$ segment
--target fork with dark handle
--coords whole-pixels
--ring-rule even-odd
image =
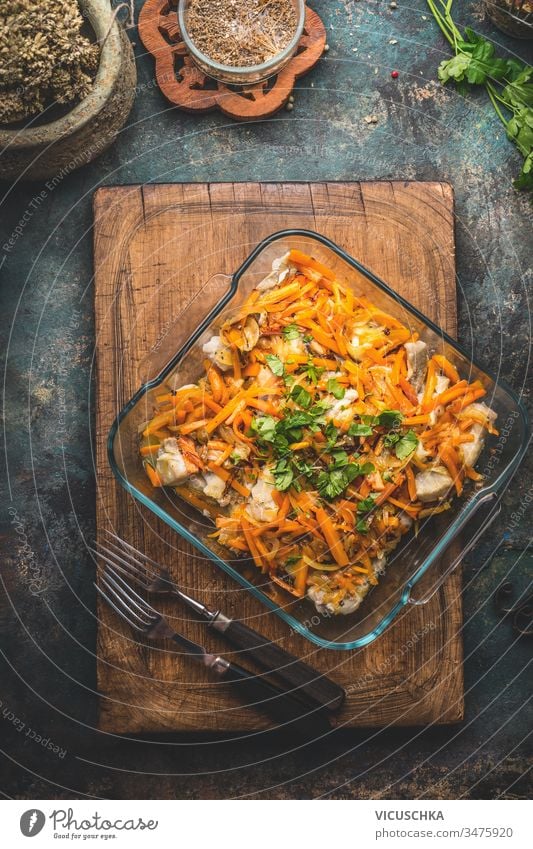
[[[233,645],[247,652],[257,663],[280,679],[286,686],[290,686],[301,699],[312,708],[318,706],[331,712],[336,711],[343,703],[345,696],[344,688],[334,682],[242,622],[227,617],[219,610],[214,611],[185,593],[171,581],[168,571],[150,558],[113,533],[105,531],[112,540],[107,541],[107,547],[97,542],[99,552],[113,559],[113,566],[150,593],[171,594],[178,597],[205,620],[211,628],[221,633]]]
[[[100,595],[127,624],[150,639],[172,639],[190,656],[203,664],[223,681],[230,682],[242,700],[248,705],[264,711],[282,725],[294,723],[294,729],[308,736],[316,736],[332,729],[322,712],[306,713],[300,702],[289,693],[280,690],[252,672],[217,655],[208,653],[205,648],[175,631],[164,617],[130,587],[126,581],[110,566],[106,565],[105,569],[101,574],[100,583],[94,585]]]

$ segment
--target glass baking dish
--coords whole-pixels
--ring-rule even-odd
[[[498,499],[527,449],[529,426],[524,407],[512,391],[475,364],[449,336],[362,265],[329,240],[313,231],[292,229],[275,233],[260,243],[233,276],[217,275],[209,280],[171,325],[156,353],[150,355],[141,366],[146,382],[118,415],[108,437],[108,455],[113,472],[126,490],[278,615],[292,628],[322,648],[351,650],[369,643],[382,633],[406,605],[426,603],[465,554],[472,547],[499,510]],[[496,411],[499,437],[490,437],[475,467],[484,474],[483,486],[465,491],[465,495],[453,501],[452,508],[421,523],[417,534],[409,533],[389,559],[385,574],[354,613],[336,616],[319,614],[308,599],[280,598],[280,590],[245,561],[228,557],[228,552],[208,536],[215,530],[212,521],[169,489],[153,488],[146,477],[138,451],[139,431],[153,413],[155,395],[198,380],[205,357],[201,347],[228,313],[237,308],[271,269],[272,260],[297,247],[331,268],[357,295],[363,294],[418,333],[433,353],[443,353],[469,381],[480,379],[488,393],[483,400]]]

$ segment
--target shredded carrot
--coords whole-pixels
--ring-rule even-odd
[[[345,566],[349,564],[349,559],[343,546],[341,539],[334,526],[329,516],[323,508],[316,509],[316,516],[319,526],[323,533],[331,553],[337,563],[341,566]]]
[[[454,365],[443,355],[435,354],[433,357],[433,359],[446,376],[449,378],[452,383],[457,383],[460,379],[458,372]]]
[[[335,280],[335,276],[333,272],[321,263],[299,250],[292,249],[289,253],[289,260],[296,265],[300,265],[311,269],[320,273],[320,275],[328,280]]]
[[[181,435],[185,435],[204,427],[207,423],[208,420],[202,419],[203,420],[193,421],[179,426],[179,432]]]
[[[158,451],[159,447],[159,443],[155,445],[151,445],[143,446],[140,448],[140,452],[141,456],[148,456],[153,453]]]
[[[416,492],[416,488],[415,477],[411,467],[407,466],[405,470],[410,501],[415,501],[417,496]]]
[[[151,482],[154,487],[160,487],[163,485],[161,479],[156,471],[149,463],[145,463],[144,467]]]

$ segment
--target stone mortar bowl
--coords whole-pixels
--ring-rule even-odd
[[[115,20],[108,0],[78,0],[83,17],[87,19],[99,43],[109,33],[101,49],[100,63],[91,93],[64,116],[49,123],[33,127],[11,129],[5,125],[0,125],[0,179],[42,180],[56,176],[61,178],[74,169],[90,162],[111,144],[126,121],[135,98],[136,70],[132,46],[121,25]]]

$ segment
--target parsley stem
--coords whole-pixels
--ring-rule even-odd
[[[453,30],[450,28],[448,23],[437,8],[432,0],[427,0],[427,3],[437,23],[443,34],[450,44],[454,47],[454,39],[452,38]]]
[[[507,121],[500,108],[497,101],[505,102],[498,96],[496,91],[491,83],[487,82],[485,86],[490,99],[494,109],[503,124],[507,127]]]

